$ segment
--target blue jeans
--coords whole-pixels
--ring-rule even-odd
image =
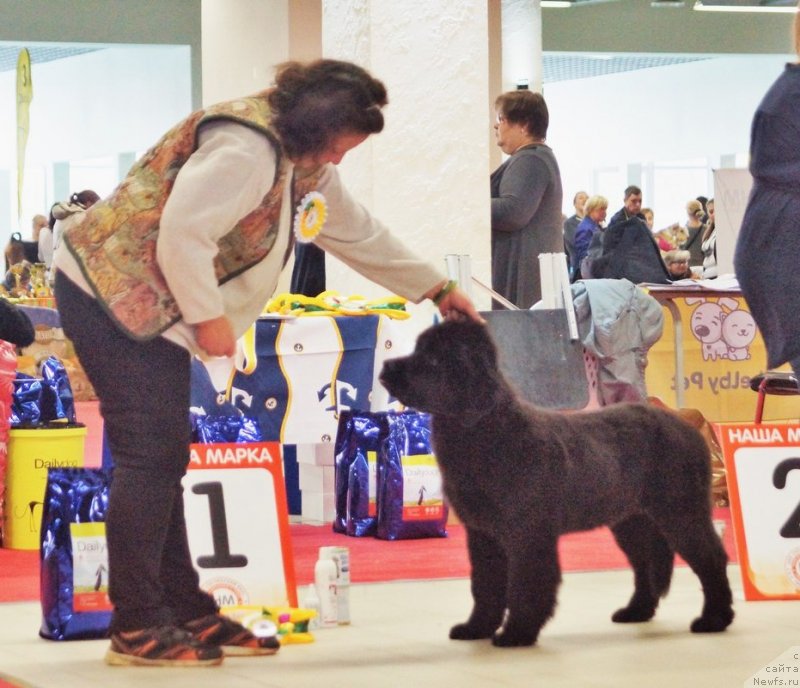
[[[111,633],[164,625],[178,625],[218,610],[213,598],[199,588],[199,578],[192,564],[187,538],[181,480],[186,471],[191,435],[189,414],[191,357],[188,351],[160,337],[144,342],[133,341],[120,330],[97,302],[59,272],[56,277],[55,292],[63,330],[72,342],[79,359],[98,397],[114,465],[106,525],[109,566],[109,595],[114,606]]]

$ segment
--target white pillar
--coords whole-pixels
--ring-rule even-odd
[[[250,94],[265,89],[272,83],[275,65],[289,59],[289,17],[288,0],[203,0],[201,13],[202,21],[202,50],[203,104],[206,105]]]
[[[488,22],[486,0],[433,0],[414,4],[411,12],[407,3],[382,0],[323,0],[323,56],[357,62],[386,84],[389,96],[384,131],[347,155],[339,169],[350,192],[410,246],[445,271],[444,258],[447,253],[470,254],[474,276],[489,280],[489,139],[486,132],[491,125],[488,88]],[[379,296],[387,292],[367,282],[328,257],[328,285],[345,294],[356,293]]]
[[[502,0],[501,10],[502,14],[502,70],[504,91],[513,90],[519,86],[527,83],[529,90],[542,92],[542,25],[540,0]]]

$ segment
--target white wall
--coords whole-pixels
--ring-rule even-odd
[[[571,203],[574,192],[580,188],[609,197],[611,212],[622,206],[622,192],[628,182],[638,183],[627,174],[628,164],[665,166],[676,162],[703,159],[709,163],[704,188],[698,188],[698,174],[669,174],[669,189],[644,190],[644,205],[654,207],[657,226],[665,226],[674,221],[685,221],[684,202],[699,195],[714,196],[711,167],[718,167],[721,156],[746,156],[749,146],[750,126],[755,109],[766,91],[782,70],[790,55],[719,56],[702,61],[583,79],[546,84],[544,92],[550,111],[548,141],[559,159],[564,187],[565,212],[572,212]],[[605,186],[594,189],[596,177],[612,180]],[[601,168],[616,168],[618,173],[596,174]]]
[[[33,98],[30,110],[30,131],[27,145],[23,216],[17,224],[16,183],[16,80],[15,71],[0,72],[0,142],[0,171],[8,171],[11,183],[0,191],[3,195],[0,204],[7,212],[0,217],[0,245],[5,245],[11,232],[19,230],[28,238],[32,214],[46,213],[51,203],[62,199],[52,195],[52,163],[82,160],[132,151],[142,151],[154,143],[163,132],[191,111],[190,49],[184,46],[115,46],[61,60],[32,65]],[[114,184],[96,190],[102,195],[112,190]]]

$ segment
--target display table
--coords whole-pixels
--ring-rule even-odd
[[[330,521],[333,517],[334,499],[333,472],[334,454],[333,449],[340,413],[345,410],[387,410],[400,408],[377,379],[385,359],[408,354],[414,347],[417,324],[410,321],[393,320],[385,316],[367,315],[363,316],[306,316],[295,318],[260,318],[240,342],[242,353],[228,375],[216,370],[214,377],[228,379],[227,397],[240,412],[258,421],[264,441],[277,441],[296,452],[302,517],[310,521]],[[286,465],[287,479],[291,479],[291,466]],[[213,408],[205,408],[207,413],[214,413]]]
[[[21,350],[18,360],[18,369],[22,372],[34,376],[38,375],[37,364],[50,355],[56,356],[65,366],[76,401],[89,401],[98,399],[78,360],[72,344],[65,335],[61,326],[59,312],[54,308],[48,307],[18,304],[18,308],[28,316],[34,326],[36,338],[33,344]]]
[[[666,285],[646,285],[647,292],[664,306],[666,314],[663,337],[649,350],[646,377],[647,393],[679,408],[697,408],[711,421],[751,421],[754,417],[757,399],[749,385],[751,377],[766,369],[766,348],[740,290],[734,288],[719,290],[707,288],[698,283],[690,286]],[[768,406],[768,419],[787,419],[800,417],[800,400],[796,397],[776,397]]]

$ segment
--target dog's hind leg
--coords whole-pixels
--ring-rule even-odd
[[[508,612],[502,628],[494,634],[493,645],[501,647],[526,646],[535,643],[542,627],[553,614],[556,604],[557,593],[561,578],[557,549],[557,540],[555,536],[538,535],[530,541],[513,543],[509,553],[508,584]]]
[[[612,616],[612,621],[619,623],[631,623],[649,621],[654,615],[660,598],[666,595],[670,585],[673,568],[674,554],[667,541],[649,516],[642,514],[630,517],[610,528],[618,544],[628,559],[634,571],[634,592],[626,607],[617,610]]]
[[[667,534],[673,544],[675,550],[688,564],[700,580],[704,595],[704,603],[701,615],[691,623],[691,632],[699,633],[722,632],[731,623],[734,617],[732,606],[732,595],[727,575],[727,555],[710,518],[695,519],[690,523],[684,523]]]
[[[468,620],[451,628],[449,638],[456,640],[471,640],[491,638],[496,630],[501,626],[506,606],[507,558],[499,542],[487,534],[467,527],[467,541],[471,567],[471,590],[474,602],[472,611]]]

